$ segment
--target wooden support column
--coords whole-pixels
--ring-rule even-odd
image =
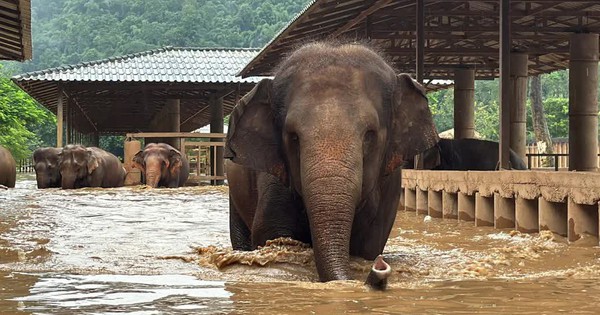
[[[59,89],[57,103],[57,111],[56,115],[57,119],[57,140],[56,147],[58,148],[62,148],[63,146],[63,98],[64,98],[62,89],[60,87]]]
[[[527,90],[528,60],[528,55],[524,53],[512,53],[510,57],[511,95],[510,128],[510,148],[526,162],[526,112]]]
[[[597,171],[598,125],[598,106],[597,102],[598,92],[598,49],[599,39],[598,34],[572,34],[570,40],[569,87],[569,171]]]
[[[454,91],[454,139],[474,138],[475,127],[474,116],[474,93],[475,71],[472,69],[456,69],[454,75],[455,86]]]
[[[166,101],[166,112],[165,110],[166,118],[166,122],[165,131],[170,132],[180,132],[180,99],[170,99]],[[178,138],[170,138],[164,140],[175,148],[181,150],[180,146],[180,142]]]
[[[95,131],[92,137],[92,146],[99,147],[100,137],[100,136],[99,132]]]
[[[224,129],[224,123],[223,98],[217,98],[211,95],[210,102],[210,114],[211,112],[210,131],[212,133],[223,133]],[[211,149],[211,160],[212,176],[224,176],[224,154],[223,147],[211,147],[217,150],[215,154]],[[214,180],[210,182],[214,185],[223,185],[225,180]],[[211,137],[211,141],[218,142],[224,141],[224,139],[212,138]]]
[[[66,145],[74,143],[73,142],[73,138],[72,119],[72,106],[70,98],[66,97],[66,102],[64,102],[65,121],[64,122],[66,128],[65,137],[65,143]]]
[[[511,47],[510,20],[510,0],[501,0],[500,11],[500,130],[499,153],[499,169],[510,169],[510,156],[509,152],[510,144],[510,57]]]

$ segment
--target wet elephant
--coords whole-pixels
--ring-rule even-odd
[[[236,164],[272,175],[277,181],[269,180],[263,185],[258,179],[249,186],[261,197],[253,214],[249,209],[236,207],[237,191],[231,190],[230,218],[232,245],[237,249],[255,248],[260,243],[254,240],[283,236],[301,239],[309,235],[314,251],[318,274],[322,281],[349,279],[349,254],[373,260],[382,252],[395,219],[399,199],[400,169],[404,157],[413,156],[433,146],[438,140],[423,88],[406,74],[397,75],[378,53],[366,46],[357,44],[310,43],[296,50],[278,66],[274,79],[264,79],[239,102],[231,115],[225,153]],[[267,236],[252,235],[255,224],[248,224],[251,217],[262,222],[260,228]],[[230,188],[236,185],[234,178],[228,177]],[[293,219],[280,217],[286,212]]]
[[[14,188],[16,181],[16,163],[12,155],[9,150],[1,146],[0,145],[0,186],[4,186],[10,188]]]
[[[33,153],[33,162],[36,175],[37,186],[41,189],[48,188],[61,188],[61,180],[59,160],[59,155],[62,149],[51,147],[47,147],[45,148],[38,148]]]
[[[140,169],[142,173],[144,183],[154,188],[159,187],[175,188],[184,186],[189,176],[189,163],[184,155],[179,151],[170,145],[163,143],[150,143],[142,150],[135,154],[132,160],[134,167]]]
[[[423,165],[423,169],[442,170],[477,170],[481,171],[497,169],[499,157],[499,145],[497,142],[475,139],[440,139],[437,145],[429,149],[422,153]],[[512,150],[510,150],[510,164],[512,169],[519,170],[526,170],[527,166],[523,160]],[[412,160],[406,163],[405,168],[413,168]]]
[[[123,186],[125,175],[125,170],[117,157],[110,153],[96,147],[85,147],[81,145],[66,145],[59,154],[61,182],[62,189],[70,189],[86,187],[101,187],[106,188]]]

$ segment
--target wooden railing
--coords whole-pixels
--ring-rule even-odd
[[[533,163],[535,158],[548,157],[552,157],[553,159],[554,170],[557,171],[559,170],[560,160],[563,159],[567,162],[562,163],[564,168],[568,167],[568,161],[569,153],[554,153],[550,154],[542,153],[526,153],[527,161],[527,165],[528,169],[537,168],[541,168],[541,162]],[[600,154],[597,155],[600,157]]]
[[[22,173],[30,173],[35,172],[35,171],[32,159],[30,158],[26,159],[21,159],[17,161],[17,172]]]

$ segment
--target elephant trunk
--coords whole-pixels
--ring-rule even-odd
[[[320,156],[307,165],[302,165],[302,184],[304,198],[310,225],[311,234],[317,269],[321,281],[341,280],[350,279],[349,270],[349,258],[351,230],[356,209],[361,192],[362,180],[362,159],[349,159],[350,152],[343,152],[340,156],[347,158],[343,161],[327,161],[327,157]]]
[[[77,179],[75,174],[62,174],[61,183],[61,187],[64,189],[74,189],[75,187],[75,183]]]
[[[150,158],[146,162],[145,176],[146,178],[146,185],[150,186],[153,188],[157,188],[159,184],[161,177],[162,170],[161,167],[161,162],[155,159]]]

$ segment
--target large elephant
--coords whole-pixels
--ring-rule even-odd
[[[154,188],[159,187],[175,188],[184,186],[189,176],[189,163],[184,155],[179,151],[170,145],[163,143],[150,143],[142,150],[135,154],[132,160],[134,167],[140,169],[143,175],[143,182],[148,185]]]
[[[52,147],[37,148],[33,153],[33,161],[36,174],[37,187],[41,189],[48,188],[61,188],[61,180],[59,160],[60,149]]]
[[[437,145],[429,149],[422,153],[423,165],[423,169],[442,170],[476,170],[481,171],[497,169],[499,158],[499,145],[497,142],[475,139],[440,139]],[[519,170],[526,170],[527,166],[523,160],[511,149],[509,160],[512,169]],[[413,168],[411,160],[406,163],[405,168]]]
[[[383,250],[395,219],[400,193],[400,167],[405,157],[410,157],[432,147],[438,140],[423,88],[406,74],[396,75],[394,69],[374,50],[359,44],[336,44],[319,42],[305,45],[288,56],[277,68],[274,79],[263,79],[237,105],[231,115],[225,155],[239,165],[272,175],[277,180],[254,181],[249,184],[257,204],[256,210],[238,207],[237,199],[249,198],[234,187],[240,183],[228,174],[231,195],[230,212],[232,245],[236,249],[254,248],[266,238],[291,237],[302,240],[310,238],[314,251],[318,274],[322,281],[349,279],[349,254],[374,260]],[[267,235],[253,235],[257,228],[256,222],[260,223],[259,230]]]
[[[66,145],[59,154],[61,182],[62,189],[70,189],[86,187],[101,187],[106,188],[123,186],[125,175],[125,170],[117,157],[110,153],[96,147],[85,147],[81,145]]]
[[[5,186],[10,188],[14,188],[16,183],[16,163],[11,153],[4,147],[0,146],[0,186]]]

